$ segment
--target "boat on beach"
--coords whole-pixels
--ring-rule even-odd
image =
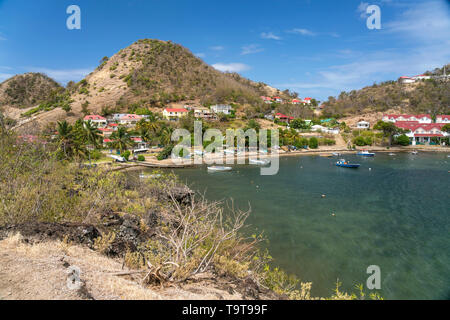
[[[212,166],[207,168],[207,170],[210,172],[220,172],[231,171],[232,169],[232,167],[218,166]]]
[[[411,152],[411,154],[416,155],[419,153],[417,152],[419,151],[415,150]]]
[[[390,153],[387,155],[392,156],[396,156],[396,154],[394,153]]]
[[[366,150],[362,151],[361,151],[357,153],[357,155],[367,157],[374,157],[375,155],[375,153],[372,153]]]
[[[336,166],[347,168],[359,168],[360,166],[360,164],[353,164],[348,162],[344,159],[340,159],[336,164]]]

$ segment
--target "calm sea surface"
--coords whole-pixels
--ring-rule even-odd
[[[450,172],[450,158],[445,154],[400,154],[394,157],[379,153],[374,159],[349,155],[345,159],[363,164],[358,170],[341,168],[334,166],[336,159],[316,157],[281,157],[279,174],[275,176],[261,176],[259,168],[254,166],[235,166],[232,172],[208,174],[205,166],[193,169],[173,170],[180,178],[194,189],[205,193],[209,200],[225,200],[233,198],[236,205],[244,210],[251,204],[252,212],[248,222],[252,227],[264,232],[269,241],[268,247],[277,264],[288,272],[295,274],[304,281],[312,281],[314,295],[329,296],[337,280],[343,283],[343,289],[354,291],[354,286],[359,283],[365,284],[368,276],[366,272],[368,265],[379,265],[383,277],[381,295],[387,299],[450,299]]]

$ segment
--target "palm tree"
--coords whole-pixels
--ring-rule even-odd
[[[101,138],[100,132],[99,131],[97,127],[93,125],[91,121],[89,120],[89,121],[84,123],[83,130],[83,134],[85,141],[86,142],[90,145],[94,146],[96,149],[98,146],[98,144]]]
[[[166,146],[172,143],[172,136],[174,129],[171,127],[164,126],[161,130],[160,135],[160,142],[165,146]]]
[[[57,124],[57,129],[58,139],[60,146],[62,146],[64,154],[64,157],[67,158],[68,156],[68,151],[73,151],[72,150],[73,142],[73,128],[68,122],[64,120],[65,121],[59,122]]]
[[[121,154],[128,149],[131,145],[132,147],[133,143],[127,130],[125,127],[119,127],[118,130],[111,135],[111,139],[113,140],[112,144],[113,148],[115,148],[119,150]]]

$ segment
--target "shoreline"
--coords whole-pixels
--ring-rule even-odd
[[[339,148],[331,148],[312,150],[308,150],[272,153],[268,153],[263,155],[259,155],[256,153],[248,153],[244,156],[233,156],[233,163],[229,165],[236,165],[238,160],[246,160],[255,156],[262,159],[268,159],[274,156],[282,157],[303,156],[310,156],[333,157],[332,153],[339,153],[342,155],[355,154],[359,151],[364,150],[381,153],[407,153],[416,150],[419,152],[436,153],[450,153],[450,148],[419,146],[410,146],[406,147],[391,147],[390,149],[386,149],[386,147],[375,147],[359,148],[355,150],[351,150]],[[223,159],[223,165],[226,165],[227,156],[204,157],[201,164],[195,164],[193,159],[187,159],[181,160],[181,164],[174,163],[173,159],[168,159],[160,161],[156,160],[152,161],[147,160],[142,162],[132,162],[124,164],[113,164],[117,167],[111,169],[114,171],[131,170],[138,170],[143,168],[156,169],[179,169],[192,168],[204,165],[214,165],[214,163],[206,163],[215,161],[221,158]],[[111,163],[102,163],[99,165],[111,165]]]

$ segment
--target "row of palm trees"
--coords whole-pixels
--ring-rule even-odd
[[[90,121],[85,122],[80,119],[72,125],[65,120],[57,123],[57,139],[60,158],[65,159],[71,159],[76,158],[83,159],[90,158],[91,151],[100,148],[103,142],[103,137],[97,127]],[[133,146],[135,142],[130,138],[134,135],[140,136],[146,142],[150,144],[158,144],[167,145],[171,144],[171,140],[174,129],[169,125],[159,119],[152,113],[148,118],[140,121],[136,126],[135,130],[129,130],[125,127],[119,127],[111,136],[111,142],[107,144],[110,148],[117,149],[121,154]]]

